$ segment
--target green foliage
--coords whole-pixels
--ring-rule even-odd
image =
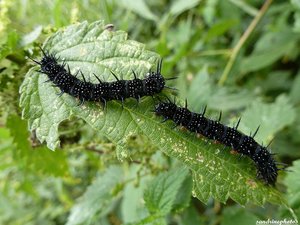
[[[250,162],[233,165],[230,157],[222,155],[217,146],[210,146],[206,147],[194,137],[188,134],[180,135],[180,132],[172,130],[164,124],[160,124],[158,120],[154,118],[150,111],[153,107],[153,101],[143,100],[138,108],[127,105],[122,108],[118,102],[108,102],[107,109],[104,113],[100,106],[91,103],[79,108],[75,99],[68,95],[58,98],[55,89],[44,82],[48,78],[31,69],[26,75],[24,82],[20,89],[21,97],[20,103],[23,108],[23,117],[29,120],[31,130],[36,130],[37,137],[41,142],[45,140],[50,148],[55,148],[58,143],[58,127],[61,122],[73,116],[81,118],[87,122],[93,129],[99,131],[115,144],[126,148],[128,138],[137,132],[147,137],[153,145],[184,163],[195,173],[194,178],[195,196],[206,203],[211,195],[224,203],[229,196],[242,205],[249,201],[259,204],[263,204],[265,200],[279,203],[283,201],[276,190],[266,186],[259,181],[256,185],[254,169],[246,170],[246,165]],[[128,35],[121,31],[114,32],[103,30],[104,25],[102,21],[91,24],[84,23],[71,26],[49,38],[44,47],[50,52],[54,52],[68,63],[72,71],[77,67],[82,68],[84,74],[93,74],[100,70],[104,77],[109,77],[109,70],[117,74],[123,74],[124,79],[130,79],[132,69],[141,76],[151,67],[147,65],[157,60],[156,55],[146,50],[143,45],[126,39]],[[238,186],[238,181],[246,184],[239,189],[234,186]],[[248,188],[250,181],[255,183],[254,188]],[[213,178],[208,180],[203,179],[203,175]],[[246,173],[239,172],[244,166]],[[232,176],[239,176],[235,181]],[[81,61],[80,65],[73,62]],[[85,78],[92,79],[91,75]],[[72,42],[68,41],[72,37]],[[161,182],[158,186],[163,186]],[[150,211],[154,210],[148,207]]]
[[[41,146],[32,148],[29,142],[28,143],[28,138],[27,123],[19,117],[13,115],[8,118],[7,123],[7,127],[9,128],[11,136],[13,137],[13,141],[17,147],[14,151],[14,156],[16,160],[20,160],[19,166],[24,166],[24,169],[29,169],[33,171],[38,172],[44,175],[62,176],[68,173],[67,169],[68,167],[66,161],[66,157],[63,151],[58,151],[55,153],[51,152],[45,147]],[[53,168],[53,164],[57,164],[57,166]],[[44,163],[46,159],[47,163]]]
[[[223,223],[221,224],[228,225],[238,223],[242,225],[244,225],[256,223],[257,220],[259,220],[259,218],[251,213],[244,210],[239,207],[227,207],[223,212]]]
[[[99,219],[100,218],[108,214],[112,209],[116,203],[118,199],[119,190],[118,185],[122,182],[123,176],[123,172],[121,168],[117,166],[112,166],[106,169],[105,174],[101,174],[96,177],[94,182],[89,186],[83,196],[79,200],[72,208],[68,220],[67,225],[75,225],[90,222],[96,214]]]
[[[288,98],[283,95],[278,96],[273,104],[266,104],[259,101],[253,101],[247,110],[242,114],[243,122],[241,125],[241,129],[246,133],[250,133],[254,130],[256,126],[263,124],[263,128],[259,129],[260,134],[257,140],[260,142],[270,142],[273,138],[275,133],[281,130],[288,125],[292,124],[294,122],[296,115],[295,109],[293,107],[290,103]]]
[[[121,0],[121,5],[122,3],[123,7],[127,8],[127,9],[132,11],[144,18],[147,19],[153,20],[157,20],[157,16],[151,12],[151,11],[147,5],[146,5],[145,1],[141,0],[142,1],[126,0]]]
[[[291,28],[286,28],[286,29],[278,31],[268,33],[260,38],[260,40],[256,43],[253,51],[250,56],[243,59],[240,66],[242,73],[248,73],[268,66],[275,62],[279,59],[283,57],[291,58],[296,52],[296,47],[299,40],[299,36],[292,31]],[[275,49],[274,46],[278,46]]]
[[[0,224],[103,224],[107,225],[168,224],[192,225],[197,224],[251,224],[258,220],[299,218],[298,173],[300,139],[299,96],[300,79],[299,60],[299,4],[297,0],[283,1],[263,0],[271,5],[262,11],[262,1],[214,0],[138,1],[127,0],[117,1],[104,0],[74,1],[24,1],[1,0],[0,6]],[[198,111],[208,105],[208,115],[215,119],[220,110],[223,114],[222,123],[233,126],[241,116],[240,130],[248,134],[261,125],[255,139],[266,144],[273,140],[271,147],[277,161],[288,163],[292,172],[280,172],[276,187],[268,187],[255,178],[256,169],[251,160],[231,154],[219,144],[210,143],[178,128],[172,129],[172,122],[161,124],[160,119],[151,112],[155,103],[151,98],[144,98],[137,107],[135,100],[126,100],[122,109],[120,102],[110,101],[105,112],[100,104],[86,103],[78,108],[78,101],[66,94],[61,97],[56,96],[58,89],[45,82],[46,76],[35,71],[38,67],[33,65],[26,57],[41,58],[37,45],[56,53],[69,64],[73,74],[80,68],[91,82],[97,82],[92,74],[96,73],[102,79],[113,80],[110,70],[126,79],[133,79],[132,68],[141,78],[150,69],[156,69],[156,62],[161,56],[164,60],[162,73],[167,77],[179,76],[177,80],[167,84],[180,90],[176,93],[179,105],[187,97],[191,109]],[[105,29],[105,24],[114,23],[114,30]],[[261,14],[258,23],[249,31],[250,26]],[[246,29],[250,34],[243,43]],[[170,92],[164,91],[163,95],[171,96]]]
[[[161,215],[159,214],[165,215],[170,212],[178,194],[179,194],[180,187],[183,183],[188,174],[188,170],[184,168],[179,169],[174,169],[168,172],[161,174],[154,179],[149,185],[145,191],[144,196],[145,203],[150,213]],[[188,196],[189,191],[186,191]]]
[[[298,218],[300,218],[300,196],[299,192],[300,188],[300,182],[298,178],[299,178],[300,172],[300,161],[299,160],[295,161],[294,160],[293,166],[289,168],[292,171],[286,176],[285,183],[288,188],[287,193],[287,197],[289,205],[293,208]]]

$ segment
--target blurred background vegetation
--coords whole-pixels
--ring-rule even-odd
[[[90,22],[102,19],[108,24],[114,24],[116,30],[123,30],[129,33],[129,38],[146,44],[147,48],[160,54],[164,59],[163,74],[172,74],[180,77],[174,85],[179,89],[179,98],[188,98],[191,108],[198,110],[207,103],[211,115],[217,115],[218,109],[225,113],[225,123],[230,124],[233,117],[245,116],[254,127],[259,123],[272,133],[262,131],[259,138],[266,143],[274,139],[271,146],[280,161],[293,165],[291,173],[280,175],[279,187],[286,197],[287,201],[299,217],[300,213],[300,185],[299,181],[300,167],[298,159],[300,154],[300,119],[297,115],[300,111],[300,72],[299,68],[300,38],[300,4],[298,0],[263,1],[259,0],[181,0],[174,1],[158,0],[118,0],[45,1],[33,0],[0,0],[0,128],[0,224],[118,224],[140,222],[135,224],[254,224],[257,220],[291,218],[291,214],[285,208],[268,204],[263,208],[252,205],[243,208],[230,200],[226,206],[212,199],[205,205],[191,195],[175,207],[161,220],[152,219],[141,221],[147,215],[143,200],[143,195],[148,180],[169,169],[175,162],[151,146],[145,145],[142,137],[137,136],[130,149],[131,158],[125,158],[121,163],[116,156],[116,147],[95,131],[91,130],[83,121],[74,120],[63,123],[60,130],[61,149],[53,152],[37,141],[35,134],[28,132],[27,122],[21,119],[21,110],[19,106],[19,89],[25,74],[31,66],[25,56],[30,54],[34,46],[41,43],[61,27],[86,20]],[[116,184],[111,182],[122,173],[126,173],[127,180]],[[274,121],[270,124],[264,124],[264,117],[270,117]],[[101,183],[108,181],[106,188],[102,189]],[[282,113],[282,108],[290,113]]]

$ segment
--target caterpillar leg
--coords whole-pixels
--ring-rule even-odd
[[[58,97],[61,97],[64,93],[64,91],[59,92],[61,93],[57,93]]]
[[[85,100],[83,99],[79,99],[79,104],[76,106],[82,106],[84,104]]]

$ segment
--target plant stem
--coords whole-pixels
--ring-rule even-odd
[[[229,56],[231,54],[232,50],[228,49],[220,49],[216,50],[208,50],[200,52],[193,52],[188,55],[191,56],[196,57],[209,56],[223,55],[227,55]]]
[[[233,49],[228,62],[218,83],[220,86],[224,84],[227,79],[228,75],[230,72],[232,68],[236,58],[240,50],[251,34],[263,16],[264,15],[271,4],[273,0],[266,0],[262,7],[261,8],[258,13],[254,18],[251,23],[246,30],[236,45]]]

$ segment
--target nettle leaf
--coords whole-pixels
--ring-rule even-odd
[[[185,179],[182,183],[180,188],[178,192],[175,200],[173,204],[172,210],[176,212],[177,212],[181,211],[189,206],[190,202],[192,189],[193,185],[192,177],[189,173],[189,175],[185,177]]]
[[[224,111],[229,110],[234,110],[246,106],[248,102],[252,102],[254,98],[253,94],[245,90],[241,92],[237,93],[233,93],[225,87],[217,87],[213,80],[209,75],[207,69],[206,65],[195,77],[189,89],[188,94],[189,105],[191,105],[193,110],[199,112],[206,104],[209,109],[215,109]]]
[[[101,21],[89,25],[87,22],[77,25],[70,26],[66,30],[58,32],[47,40],[43,48],[59,57],[69,65],[73,74],[80,69],[85,74],[85,78],[93,82],[98,83],[93,73],[98,75],[105,80],[114,80],[111,71],[119,75],[125,79],[133,79],[132,70],[134,70],[141,78],[148,72],[151,67],[155,67],[159,56],[155,53],[146,50],[144,45],[135,41],[127,40],[127,34],[122,31],[112,32],[104,29],[104,23]],[[114,106],[110,106],[108,111],[104,113],[100,106],[95,104],[86,104],[82,107],[78,107],[78,101],[72,97],[66,94],[59,98],[57,94],[59,90],[53,87],[48,83],[43,83],[47,80],[47,76],[36,72],[36,66],[27,73],[24,81],[20,89],[21,96],[20,100],[20,104],[23,109],[22,113],[24,118],[29,119],[30,129],[36,131],[37,138],[42,142],[46,141],[49,148],[54,149],[59,145],[58,134],[58,127],[60,123],[74,115],[83,119],[89,123],[94,124],[97,129],[103,127],[105,124],[109,126],[108,134],[113,129],[116,122],[120,120],[120,127],[134,128],[134,124],[130,122],[132,119],[130,113],[122,113],[118,105]],[[109,122],[105,120],[106,115],[110,115],[111,121]],[[115,132],[120,132],[116,129]]]
[[[270,65],[279,59],[284,56],[291,57],[295,50],[298,42],[299,38],[291,29],[287,28],[284,30],[280,30],[280,32],[273,32],[267,33],[263,36],[260,39],[256,44],[254,50],[250,56],[243,58],[240,64],[240,69],[241,73],[247,73],[261,69]]]
[[[143,193],[145,189],[146,189],[150,179],[151,179],[151,175],[145,175],[147,176],[143,176],[139,177],[138,185],[137,186],[137,182],[130,182],[125,185],[122,197],[121,208],[120,210],[122,215],[123,223],[133,223],[136,221],[140,221],[148,215],[148,211],[146,207],[145,206],[143,199]],[[131,179],[135,180],[139,176],[138,174],[140,170],[143,165],[131,165],[130,167],[126,178],[127,180]]]
[[[213,197],[222,202],[226,202],[229,197],[243,205],[249,202],[261,205],[266,201],[280,204],[285,201],[276,189],[266,185],[256,179],[256,169],[251,161],[246,158],[240,160],[238,156],[229,154],[229,151],[221,151],[223,146],[207,142],[198,138],[193,134],[177,129],[172,129],[172,122],[162,123],[152,112],[155,101],[150,97],[144,97],[138,107],[135,100],[126,100],[123,109],[119,101],[109,101],[105,113],[99,104],[93,103],[86,103],[81,106],[77,106],[79,101],[66,94],[59,98],[56,94],[60,91],[56,88],[52,87],[50,83],[44,83],[47,79],[46,75],[36,72],[37,66],[28,72],[20,89],[20,104],[23,110],[23,117],[29,121],[30,130],[35,130],[37,137],[40,141],[46,141],[49,148],[54,150],[59,144],[58,126],[61,122],[75,117],[83,119],[93,128],[105,136],[112,142],[121,149],[126,149],[127,138],[135,134],[144,135],[156,147],[169,156],[176,158],[191,169],[193,177],[193,195],[202,201],[207,202],[209,198]],[[132,70],[136,71],[141,79],[151,67],[155,69],[159,56],[155,53],[146,50],[143,44],[133,41],[127,40],[127,34],[122,31],[115,31],[105,30],[103,21],[99,21],[91,24],[86,22],[70,26],[58,32],[48,39],[44,45],[45,49],[56,54],[70,66],[72,74],[80,69],[91,82],[97,82],[92,74],[95,73],[107,80],[113,80],[110,70],[127,79],[133,79]]]
[[[118,185],[122,183],[124,176],[122,168],[117,166],[111,166],[104,172],[97,177],[93,183],[89,186],[87,190],[75,205],[72,207],[70,215],[69,214],[67,225],[85,224],[93,219],[96,214],[98,218],[105,216],[108,212],[109,213],[118,199],[119,194],[113,191],[118,188]]]
[[[244,133],[249,134],[252,132],[260,125],[259,134],[256,139],[259,143],[263,142],[265,143],[269,142],[274,138],[274,134],[295,121],[296,117],[296,112],[288,97],[284,95],[280,95],[274,103],[268,104],[264,103],[260,100],[252,102],[249,108],[243,113],[240,128]]]
[[[179,190],[181,186],[183,181],[185,180],[188,175],[188,170],[182,167],[180,169],[176,168],[169,171],[161,174],[156,177],[149,183],[148,187],[145,191],[144,196],[145,204],[149,211],[153,214],[160,214],[165,215],[170,212],[178,194],[178,190]]]

